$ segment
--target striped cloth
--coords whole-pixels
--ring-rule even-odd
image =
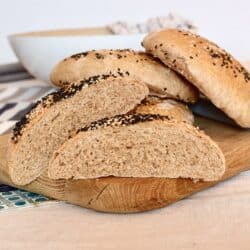
[[[29,111],[33,105],[34,102],[54,90],[52,87],[41,82],[33,79],[34,80],[28,80],[7,84],[0,84],[0,134],[3,134],[9,131],[14,125],[17,121],[21,119],[21,117]]]
[[[35,101],[54,90],[51,86],[38,80],[33,79],[31,80],[26,80],[8,83],[0,83],[0,135],[8,132],[12,129],[16,122],[20,120],[31,108]],[[47,204],[49,202],[55,202],[55,201],[41,195],[14,188],[1,184],[0,185],[0,211],[5,211],[11,209],[29,207],[34,207]]]

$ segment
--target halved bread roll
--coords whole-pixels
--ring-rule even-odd
[[[234,58],[227,52],[208,40],[197,35],[189,32],[176,29],[168,29],[153,33],[146,36],[143,41],[143,45],[147,52],[160,59],[165,64],[182,75],[194,85],[216,106],[223,111],[239,125],[246,128],[250,128],[250,73]]]
[[[147,54],[142,52],[137,52],[130,50],[98,50],[96,51],[89,51],[73,55],[65,59],[55,66],[55,67],[51,74],[51,82],[60,87],[68,86],[72,82],[98,74],[113,74],[119,76],[130,76],[146,83],[149,87],[155,93],[165,97],[169,97],[187,102],[195,102],[198,97],[198,90],[182,77],[164,65],[158,60]]]
[[[163,99],[156,96],[149,95],[146,99],[142,101],[142,104],[138,105],[135,110],[136,113],[147,114],[158,114],[164,116],[168,116],[169,118],[174,119],[181,122],[184,121],[190,124],[194,124],[194,117],[192,111],[185,105],[181,103],[171,99]]]
[[[79,130],[75,136],[68,140],[54,153],[49,165],[48,174],[50,178],[55,179],[65,178],[84,179],[108,176],[127,177],[158,177],[179,178],[177,177],[200,179],[207,181],[219,180],[225,171],[225,159],[223,153],[216,144],[207,136],[194,127],[186,123],[174,121],[165,116],[149,114],[132,114],[130,115],[121,115],[115,116],[109,119],[103,119],[95,122]]]
[[[119,114],[123,114],[135,108],[148,94],[148,88],[143,82],[129,78],[103,75],[101,76],[96,76],[80,82],[72,84],[69,88],[60,90],[47,96],[37,103],[33,109],[18,123],[14,129],[12,139],[9,146],[9,155],[8,160],[9,172],[13,182],[18,185],[24,185],[29,183],[38,177],[43,171],[47,169],[49,160],[53,153],[69,136],[72,133],[80,127],[85,126],[96,120]]]

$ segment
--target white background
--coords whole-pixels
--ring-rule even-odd
[[[229,44],[236,43],[248,53],[250,41],[250,0],[202,0],[181,0],[146,0],[142,1],[130,0],[68,0],[6,0],[0,0],[0,63],[4,63],[13,60],[14,56],[8,45],[6,37],[9,34],[20,32],[37,30],[74,27],[101,26],[118,20],[136,22],[142,21],[152,17],[165,15],[171,12],[179,14],[192,20],[199,28],[200,33],[218,42],[225,41]],[[245,56],[250,58],[250,54]]]

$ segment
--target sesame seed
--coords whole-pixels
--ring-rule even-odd
[[[104,118],[97,121],[93,122],[89,125],[82,128],[77,131],[77,133],[93,130],[96,130],[100,128],[110,127],[125,126],[136,124],[142,122],[146,122],[156,120],[167,120],[171,119],[167,116],[163,116],[156,114],[125,114],[121,115],[117,115],[111,118]]]
[[[82,52],[75,54],[69,57],[76,60],[78,60],[82,57],[86,57],[87,56],[89,52]],[[64,59],[64,61],[68,60],[66,59],[68,58]]]

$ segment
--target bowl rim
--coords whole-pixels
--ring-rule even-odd
[[[17,37],[52,37],[79,36],[90,36],[113,35],[115,36],[120,34],[116,34],[112,33],[110,29],[106,27],[89,27],[87,28],[69,28],[57,29],[47,30],[33,31],[18,33],[16,33],[8,35],[8,38]]]

